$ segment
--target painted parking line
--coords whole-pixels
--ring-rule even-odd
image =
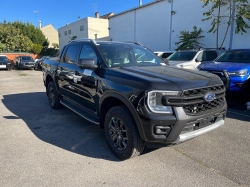
[[[239,115],[246,117],[249,117],[250,119],[250,115],[247,115],[235,112],[228,110],[227,111],[227,112]]]

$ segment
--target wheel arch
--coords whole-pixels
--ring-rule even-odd
[[[115,106],[123,105],[126,106],[126,107],[133,118],[135,122],[137,128],[141,138],[144,140],[146,139],[142,130],[142,125],[140,119],[136,110],[132,104],[128,101],[128,99],[118,92],[114,91],[108,91],[102,97],[100,101],[99,116],[100,114],[100,125],[103,129],[105,117],[109,109]]]
[[[53,76],[51,74],[47,74],[45,81],[45,84],[44,82],[46,89],[47,90],[47,88],[48,84],[52,81],[55,85],[56,90],[59,95],[59,91],[58,86],[53,78]],[[47,95],[47,91],[46,92]]]

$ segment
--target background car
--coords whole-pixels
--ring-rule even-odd
[[[51,58],[48,56],[43,56],[42,58],[38,59],[35,60],[35,68],[33,68],[37,70],[42,69],[42,64],[43,60]]]
[[[0,55],[0,69],[4,69],[11,70],[11,63],[9,59],[8,59],[6,55]]]
[[[184,68],[197,70],[197,67],[202,63],[210,62],[216,59],[221,53],[225,52],[225,50],[209,49],[208,47],[207,49],[189,50],[177,51],[175,52],[167,58],[168,62],[169,65],[181,68]]]
[[[220,56],[213,62],[201,64],[198,67],[199,70],[215,74],[220,77],[225,86],[226,89],[228,94],[235,95],[242,98],[242,99],[246,101],[250,101],[250,49],[232,49],[234,50],[229,50],[224,53]],[[244,97],[241,97],[242,93]]]
[[[154,54],[155,54],[164,60],[166,60],[169,56],[175,52],[176,51],[155,51]]]
[[[30,69],[35,68],[35,63],[34,59],[30,56],[17,56],[14,60],[14,64],[16,68],[23,69]]]

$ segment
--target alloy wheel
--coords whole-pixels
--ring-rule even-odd
[[[109,123],[109,136],[112,142],[114,147],[119,150],[123,150],[127,147],[128,139],[128,134],[124,124],[122,120],[119,118],[115,116],[113,117],[112,117]]]

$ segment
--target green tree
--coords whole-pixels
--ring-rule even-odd
[[[207,32],[211,32],[216,33],[216,47],[220,49],[223,45],[229,29],[232,23],[235,22],[236,24],[235,32],[236,34],[240,33],[242,34],[247,32],[246,28],[247,29],[250,28],[246,21],[250,21],[250,5],[248,1],[249,0],[201,0],[203,3],[203,8],[208,8],[208,11],[204,12],[203,15],[207,17],[201,20],[205,21],[212,20],[211,27],[209,31]],[[219,40],[219,33],[220,25],[224,23],[225,23],[227,24],[221,45],[219,46],[218,42]]]
[[[0,52],[7,50],[6,49],[6,45],[0,42]]]
[[[6,48],[4,48],[8,51],[29,51],[32,44],[31,40],[27,37],[21,34],[20,35],[20,30],[11,25],[2,24],[1,26],[0,24],[0,42],[4,44],[5,44]]]
[[[59,49],[59,44],[55,43],[52,43],[52,45],[55,49]]]
[[[7,51],[22,51],[31,52],[37,54],[38,54],[45,48],[47,49],[49,45],[48,41],[43,34],[40,29],[29,23],[24,23],[17,21],[13,22],[8,22],[8,24],[5,20],[3,23],[0,23],[0,42],[5,45],[4,48]]]
[[[176,51],[177,50],[192,49],[193,49],[201,47],[202,45],[198,40],[204,37],[205,36],[201,36],[202,30],[200,27],[198,30],[196,26],[194,26],[193,29],[193,31],[189,31],[183,30],[185,31],[180,31],[180,36],[178,36],[179,40],[180,41],[175,43],[175,44],[177,47]]]
[[[31,48],[31,51],[29,51],[35,54],[40,54],[43,48],[43,46],[39,44],[33,44]]]
[[[29,23],[24,23],[17,21],[16,21],[12,23],[7,23],[12,25],[13,25],[13,26],[21,31],[21,34],[27,36],[34,44],[38,44],[44,46],[42,45],[46,42],[48,42],[46,38],[40,29],[35,27],[33,24]]]

